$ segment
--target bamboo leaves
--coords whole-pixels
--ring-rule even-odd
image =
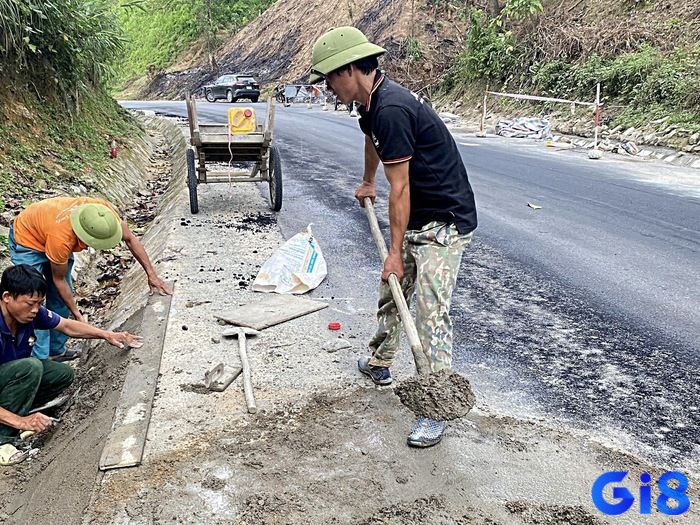
[[[112,75],[111,63],[121,49],[123,38],[117,22],[114,1],[107,0],[0,0],[0,27],[2,34],[0,41],[0,66],[4,70],[25,73],[34,78],[35,83],[43,82],[48,85],[38,87],[40,91],[50,88],[53,83],[65,98],[75,96],[76,91],[86,91],[101,83]]]

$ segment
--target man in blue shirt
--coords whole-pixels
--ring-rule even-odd
[[[103,339],[120,348],[141,346],[140,338],[126,332],[117,333],[103,330],[85,323],[63,318],[42,306],[47,290],[47,284],[42,274],[28,265],[23,264],[6,268],[0,281],[0,466],[11,465],[26,460],[27,453],[17,449],[12,443],[20,431],[41,432],[53,425],[53,419],[39,412],[27,415],[34,407],[38,407],[55,398],[74,381],[74,370],[67,364],[31,357],[32,347],[36,339],[34,329],[54,329],[70,337],[90,339]]]

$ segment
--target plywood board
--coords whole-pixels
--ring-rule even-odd
[[[162,351],[170,308],[171,296],[162,296],[153,294],[144,308],[141,332],[143,339],[143,347],[130,350],[136,354],[129,364],[110,433],[103,449],[99,464],[100,470],[106,470],[139,465],[142,459],[160,367]],[[174,284],[168,283],[171,289]]]
[[[261,330],[292,319],[326,308],[329,304],[293,295],[269,293],[271,294],[254,294],[255,299],[248,304],[235,308],[231,311],[216,315],[216,318],[237,326],[243,326]]]

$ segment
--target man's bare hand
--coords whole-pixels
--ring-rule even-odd
[[[162,280],[156,276],[148,278],[148,282],[150,290],[151,296],[154,292],[158,292],[161,295],[172,295],[172,292]]]
[[[390,274],[395,274],[399,281],[401,281],[404,274],[404,270],[402,258],[400,254],[392,254],[390,252],[384,262],[384,266],[381,278],[383,282],[387,282]]]
[[[29,430],[39,433],[45,430],[53,425],[53,420],[49,417],[39,412],[26,416],[20,418],[18,429],[22,431]]]
[[[364,199],[369,197],[374,205],[376,197],[376,187],[374,183],[363,181],[356,191],[355,197],[359,202],[361,207],[364,207]]]
[[[142,337],[131,334],[128,332],[108,332],[108,335],[105,336],[105,340],[114,346],[121,349],[128,348],[140,348],[143,344]]]

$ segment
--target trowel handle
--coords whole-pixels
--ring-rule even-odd
[[[390,274],[388,281],[393,298],[396,305],[409,342],[414,359],[417,371],[419,375],[428,375],[431,371],[430,363],[423,348],[416,328],[398,279],[395,274]],[[387,258],[388,252],[385,241],[379,226],[371,199],[367,197],[364,200],[364,206],[369,222],[371,231],[380,254],[382,262]]]

